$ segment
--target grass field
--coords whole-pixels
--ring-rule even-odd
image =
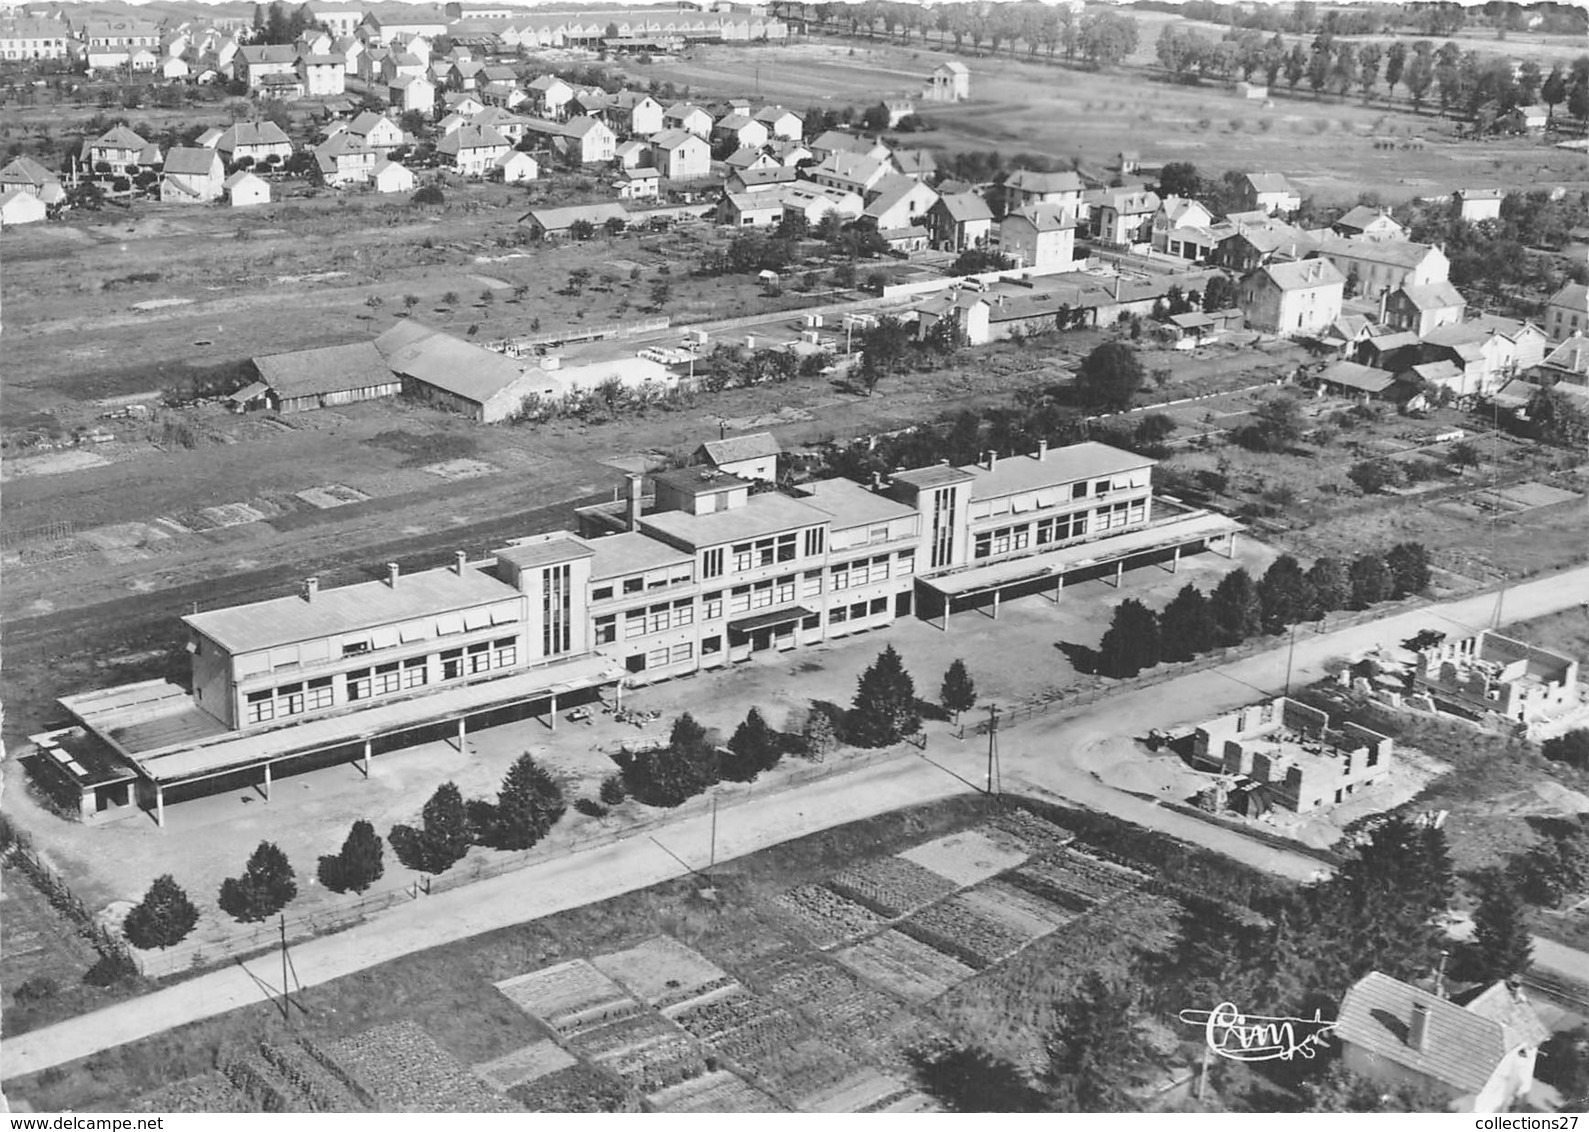
[[[1451,137],[1452,124],[1404,105],[1276,92],[1268,103],[1244,101],[1216,84],[1183,87],[1140,72],[1088,72],[1019,57],[976,57],[959,55],[972,72],[972,101],[952,106],[920,105],[931,130],[899,137],[904,143],[949,151],[1000,150],[1008,160],[1021,152],[1061,161],[1077,158],[1089,169],[1108,169],[1122,148],[1136,148],[1147,165],[1190,160],[1206,173],[1232,168],[1282,171],[1304,191],[1326,202],[1347,202],[1370,190],[1393,202],[1476,183],[1529,187],[1544,184],[1589,185],[1589,175],[1581,156],[1552,148],[1541,140],[1513,139],[1460,143]],[[935,41],[907,45],[815,38],[784,47],[749,50],[697,46],[684,56],[629,70],[636,79],[653,77],[688,86],[699,95],[749,96],[785,102],[798,110],[817,103],[863,107],[884,98],[918,94],[927,74],[953,50],[940,51]],[[1142,39],[1149,58],[1156,31],[1145,27]],[[1375,140],[1395,142],[1394,152],[1375,148]]]
[[[508,1091],[500,1106],[544,1103],[578,1072],[632,1106],[645,1092],[659,1108],[754,1104],[758,1095],[807,1111],[931,1104],[912,1094],[911,1049],[956,1035],[1028,1063],[1075,980],[1093,966],[1120,975],[1134,953],[1167,945],[1176,902],[1129,891],[1154,871],[1145,863],[1132,873],[1065,846],[1061,831],[1029,816],[1019,821],[982,797],[966,797],[846,826],[718,866],[715,902],[702,902],[690,881],[678,881],[392,963],[305,992],[291,1032],[268,1005],[241,1010],[11,1083],[8,1094],[37,1110],[128,1108],[141,1094],[206,1095],[223,1087],[207,1077],[220,1051],[307,1041],[330,1054],[379,1097],[433,1078],[452,1095],[463,1095],[462,1066],[481,1067],[468,1095],[483,1105],[482,1082]],[[827,882],[841,867],[873,877],[877,898],[904,901],[933,873],[886,868],[893,853],[931,842],[926,858],[961,877],[936,881],[933,902],[868,940],[867,962],[814,950],[772,898],[792,886]],[[1051,888],[1023,887],[962,870],[986,855],[997,844],[997,866],[1025,860],[1052,884],[1072,887],[1064,905],[1052,904]],[[942,995],[895,976],[925,965],[940,973]],[[1087,818],[1084,838],[1112,845],[1109,819]],[[964,928],[960,939],[943,941],[940,908]],[[738,1080],[706,1075],[703,1053]],[[985,965],[974,972],[938,946]]]

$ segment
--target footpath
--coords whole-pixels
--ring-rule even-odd
[[[1004,790],[1095,809],[1231,856],[1257,868],[1298,881],[1313,879],[1328,867],[1316,857],[1271,846],[1227,827],[1213,825],[1108,784],[1125,737],[1176,727],[1280,691],[1286,678],[1288,645],[1267,652],[1088,704],[1072,712],[1062,708],[999,733]],[[708,862],[712,818],[706,814],[681,820],[652,834],[604,845],[399,906],[359,927],[295,946],[293,963],[302,986],[317,985],[400,957],[634,891],[699,870]],[[980,789],[985,781],[985,749],[974,739],[959,741],[943,730],[932,734],[925,750],[722,810],[717,817],[717,859],[723,861],[846,823]],[[0,1079],[13,1079],[263,1000],[256,978],[240,963],[98,1011],[7,1039],[0,1046]],[[1330,663],[1378,643],[1399,641],[1426,627],[1469,633],[1490,624],[1499,604],[1495,592],[1414,609],[1388,618],[1298,639],[1289,663],[1293,685],[1322,677]],[[1578,605],[1589,592],[1589,565],[1513,587],[1503,595],[1506,620],[1523,620]],[[1536,938],[1536,965],[1589,982],[1589,954]]]

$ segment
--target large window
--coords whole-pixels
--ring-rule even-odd
[[[426,685],[428,681],[428,657],[414,657],[403,662],[402,681],[404,688],[410,688]]]
[[[468,673],[475,674],[488,671],[491,665],[491,642],[478,642],[467,647]]]
[[[743,572],[752,569],[756,564],[753,544],[748,543],[733,545],[733,568],[735,572]]]
[[[824,531],[821,527],[808,529],[805,533],[804,542],[805,556],[811,557],[823,554],[824,538]]]
[[[703,558],[702,577],[707,578],[719,577],[723,574],[724,560],[724,552],[721,547],[705,551]]]
[[[346,673],[346,697],[349,702],[371,698],[373,687],[370,668]]]
[[[333,677],[327,676],[308,681],[307,710],[318,710],[331,707],[334,701]]]
[[[641,608],[628,611],[625,615],[625,639],[632,639],[642,636],[646,633],[646,610]]]
[[[802,583],[802,596],[808,598],[818,597],[823,592],[822,571],[818,569],[804,572]]]
[[[401,690],[401,676],[400,665],[396,662],[376,666],[374,680],[374,692],[378,695],[392,694]]]
[[[729,606],[729,613],[734,614],[748,612],[751,606],[751,588],[747,586],[737,586],[730,591]]]
[[[543,571],[543,656],[555,656],[568,652],[572,646],[571,569],[568,563],[548,568]]]
[[[276,709],[273,688],[261,691],[247,694],[245,720],[246,724],[254,724],[275,719]]]
[[[597,645],[613,643],[617,638],[616,615],[612,614],[597,618],[595,622],[595,641]]]
[[[443,650],[440,654],[441,664],[441,676],[443,680],[459,679],[464,673],[463,649]]]
[[[721,591],[714,591],[703,595],[702,599],[703,607],[703,619],[708,620],[720,619],[723,615],[723,596]]]
[[[786,604],[795,601],[795,580],[793,575],[777,578],[775,588],[777,604]]]

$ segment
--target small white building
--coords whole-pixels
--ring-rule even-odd
[[[0,195],[0,228],[45,221],[47,215],[47,207],[39,196],[19,189],[12,189]]]
[[[923,96],[927,101],[942,102],[953,102],[969,99],[970,95],[969,83],[970,77],[969,72],[965,65],[957,60],[951,60],[940,65],[931,73]]]
[[[414,191],[416,181],[414,174],[404,166],[388,159],[383,159],[374,168],[371,179],[377,192],[386,193],[405,193]]]
[[[224,181],[224,190],[232,208],[243,207],[269,203],[271,199],[271,189],[268,182],[249,171],[238,171]]]
[[[539,165],[530,154],[517,150],[510,150],[498,157],[494,164],[500,172],[504,183],[509,184],[525,183],[539,178]]]

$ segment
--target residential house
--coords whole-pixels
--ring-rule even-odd
[[[133,51],[128,61],[127,65],[133,73],[148,73],[156,71],[160,65],[161,57],[152,48],[138,48]]]
[[[1151,240],[1153,250],[1173,257],[1196,261],[1207,259],[1219,248],[1218,237],[1215,232],[1213,216],[1208,209],[1196,200],[1172,195],[1161,200],[1160,208],[1153,218]]]
[[[1392,292],[1383,293],[1381,300],[1382,308],[1380,321],[1394,329],[1410,331],[1423,339],[1439,327],[1462,322],[1466,307],[1466,300],[1448,281],[1427,285],[1405,285]]]
[[[1564,383],[1582,386],[1589,385],[1589,336],[1580,333],[1573,335],[1554,348],[1535,369],[1533,379],[1546,386]],[[0,171],[0,188],[5,188],[4,175]]]
[[[539,178],[539,165],[530,154],[511,148],[498,156],[493,163],[495,170],[506,184],[526,183]]]
[[[511,147],[507,139],[493,128],[469,124],[439,139],[436,145],[436,152],[445,162],[449,170],[463,176],[481,177],[494,168],[498,159],[508,152]]]
[[[346,125],[345,131],[360,142],[365,147],[383,157],[404,145],[409,141],[396,121],[389,116],[371,111],[366,111],[359,114]]]
[[[436,101],[436,87],[427,77],[412,75],[401,75],[387,84],[387,102],[392,111],[399,114],[414,111],[429,116],[433,114]]]
[[[479,77],[485,65],[470,59],[456,59],[448,64],[446,71],[446,87],[456,91],[474,90],[479,84]]]
[[[725,158],[723,164],[729,176],[736,172],[747,169],[779,168],[781,164],[765,149],[753,147],[742,147]]]
[[[660,171],[652,168],[625,169],[612,184],[619,200],[655,200],[659,195]]]
[[[776,482],[778,475],[778,460],[782,453],[781,447],[771,432],[759,432],[735,437],[727,437],[700,445],[692,455],[692,464],[709,466],[724,474],[746,480],[768,483]]]
[[[1368,239],[1405,239],[1408,230],[1389,215],[1388,210],[1359,205],[1349,210],[1331,225],[1332,230],[1339,236]]]
[[[1271,263],[1243,277],[1238,286],[1239,303],[1248,327],[1287,337],[1309,336],[1325,331],[1341,314],[1345,277],[1329,260],[1314,259],[1299,262]]]
[[[663,114],[663,130],[680,130],[692,133],[702,138],[711,137],[714,121],[712,115],[705,109],[690,102],[678,102],[666,108]]]
[[[254,122],[238,122],[218,132],[214,139],[213,147],[220,152],[229,166],[235,167],[245,159],[255,165],[281,165],[293,155],[292,141],[276,123],[267,119]],[[206,144],[202,136],[199,143]]]
[[[224,191],[224,164],[217,150],[203,147],[174,147],[167,153],[163,167],[160,191],[161,202],[190,203],[205,203],[218,199]]]
[[[835,215],[842,221],[857,220],[864,210],[864,200],[858,193],[801,181],[785,186],[779,193],[785,217],[802,217],[809,227],[814,228],[828,215]]]
[[[389,52],[380,61],[379,79],[387,85],[402,77],[409,76],[425,78],[430,81],[429,67],[424,57],[404,52]]]
[[[887,163],[870,158],[839,151],[828,154],[820,163],[806,171],[806,176],[817,184],[856,193],[864,197],[871,193],[878,184],[893,173],[892,167]]]
[[[806,146],[800,142],[786,141],[772,143],[768,149],[780,163],[791,168],[798,168],[817,161],[814,153]]]
[[[771,137],[793,141],[799,141],[803,134],[803,121],[800,115],[781,106],[764,106],[754,114],[755,119],[766,127]]]
[[[584,90],[578,90],[568,103],[567,112],[570,116],[584,116],[597,118],[606,123],[608,114],[613,107],[613,97],[598,87]]]
[[[710,175],[711,149],[702,135],[679,128],[664,129],[653,137],[650,147],[651,166],[661,170],[664,177],[671,181],[683,182],[705,178]]]
[[[365,10],[362,6],[329,3],[324,0],[309,0],[310,10],[316,22],[328,29],[334,37],[353,38],[365,19]]]
[[[99,137],[84,143],[82,159],[95,176],[102,178],[126,175],[128,168],[144,167],[162,163],[158,148],[124,125],[116,125]]]
[[[252,206],[269,203],[271,198],[271,189],[269,183],[262,178],[247,170],[239,170],[226,179],[223,186],[226,196],[232,208]]]
[[[365,183],[370,179],[376,164],[385,155],[365,145],[361,137],[346,130],[334,134],[315,149],[316,166],[323,183],[332,187]]]
[[[449,116],[456,115],[465,120],[471,119],[486,109],[489,104],[482,97],[466,92],[447,92],[442,95],[442,102]]]
[[[479,100],[487,105],[512,110],[529,105],[531,101],[528,95],[516,83],[506,82],[490,82],[479,88]]]
[[[1389,370],[1370,366],[1343,359],[1332,363],[1319,373],[1315,379],[1319,388],[1332,395],[1353,400],[1394,400],[1398,398],[1396,374]]]
[[[64,21],[47,17],[20,16],[0,19],[0,59],[15,61],[30,60],[64,60],[68,58],[74,41],[69,27]]]
[[[1459,217],[1465,222],[1476,223],[1488,220],[1499,220],[1501,207],[1505,194],[1502,189],[1481,189],[1463,188],[1453,193],[1453,198],[1457,205]]]
[[[1517,133],[1544,133],[1550,121],[1550,108],[1545,105],[1537,105],[1515,107],[1501,116],[1497,123],[1501,128]]]
[[[649,159],[649,144],[636,138],[616,144],[614,151],[614,163],[617,168],[624,170],[639,168]]]
[[[942,197],[932,206],[929,215],[934,247],[942,251],[958,252],[986,245],[992,234],[992,211],[981,195],[973,192],[966,192]]]
[[[941,64],[932,71],[922,95],[926,100],[936,102],[957,102],[970,98],[970,75],[965,65],[958,60],[951,60]]]
[[[807,146],[813,159],[820,161],[835,152],[844,152],[878,161],[888,161],[892,153],[892,148],[879,139],[866,137],[842,130],[833,129],[824,132]]]
[[[1317,252],[1320,241],[1302,230],[1287,224],[1274,222],[1260,226],[1251,226],[1244,222],[1236,227],[1222,226],[1210,230],[1209,235],[1217,241],[1211,260],[1221,266],[1243,273],[1274,262],[1285,262],[1303,259]]]
[[[357,77],[359,73],[359,59],[365,50],[363,42],[349,35],[335,40],[332,45],[331,53],[343,58],[345,76],[352,76]]]
[[[42,222],[47,218],[48,209],[42,198],[18,188],[0,190],[0,229],[26,224]]]
[[[775,166],[771,168],[761,168],[749,169],[733,173],[728,177],[725,186],[725,191],[736,193],[754,194],[772,192],[801,179],[797,170],[783,166]]]
[[[1301,197],[1283,175],[1271,173],[1249,173],[1242,178],[1238,190],[1240,199],[1247,209],[1263,211],[1267,214],[1289,216],[1301,208]]]
[[[1447,1112],[1502,1113],[1527,1100],[1531,1088],[1538,1048],[1550,1035],[1520,988],[1505,982],[1495,983],[1465,1005],[1374,970],[1356,982],[1342,999],[1332,1035],[1345,1068],[1386,1088],[1407,1086],[1445,1096]]]
[[[767,228],[779,226],[784,215],[782,193],[777,191],[754,193],[726,191],[719,202],[717,213],[717,223],[734,227]]]
[[[295,70],[284,73],[271,73],[263,75],[256,86],[250,92],[252,96],[264,100],[273,99],[285,101],[291,101],[303,98],[305,94],[303,81]]]
[[[1120,247],[1133,247],[1149,244],[1152,236],[1153,221],[1161,203],[1157,194],[1144,189],[1120,188],[1105,191],[1093,209],[1091,223],[1093,237],[1103,243]]]
[[[325,54],[330,52],[334,39],[333,35],[319,28],[309,28],[300,34],[293,44],[295,50],[300,56],[304,55]]]
[[[58,197],[63,192],[59,178],[34,159],[26,156],[19,156],[0,169],[0,193],[17,190],[39,197],[47,204],[54,203],[49,197]]]
[[[528,135],[530,120],[497,107],[488,107],[470,119],[470,124],[482,127],[488,126],[495,129],[515,145],[522,141]],[[450,132],[455,126],[443,132]]]
[[[925,184],[900,174],[892,174],[877,182],[863,214],[863,221],[875,230],[896,251],[916,251],[925,249],[930,239],[929,214],[938,197],[937,192]]]
[[[648,137],[662,130],[664,109],[659,102],[644,92],[625,90],[615,94],[609,116],[609,124],[624,138]]]
[[[1459,396],[1485,395],[1499,388],[1512,378],[1520,376],[1544,361],[1548,340],[1544,332],[1533,323],[1482,314],[1476,319],[1437,327],[1426,334],[1419,352],[1423,361],[1452,360],[1463,369],[1463,382],[1453,391]]]
[[[1552,295],[1546,303],[1544,328],[1552,341],[1563,341],[1582,332],[1589,333],[1589,287],[1575,282],[1569,282]]]
[[[1028,205],[1005,215],[999,223],[999,252],[1014,261],[1017,266],[1042,269],[1067,268],[1074,262],[1074,242],[1077,223],[1072,212],[1064,203]]]
[[[563,133],[569,144],[569,152],[574,153],[582,164],[610,163],[615,156],[616,136],[601,120],[586,116],[578,116],[570,119],[564,126]]]
[[[1376,299],[1383,293],[1408,285],[1429,285],[1447,281],[1449,277],[1449,261],[1440,248],[1398,239],[1374,239],[1352,238],[1329,235],[1320,240],[1317,255],[1329,259],[1346,278],[1355,277],[1356,294]]]
[[[191,66],[186,60],[180,57],[168,57],[159,62],[159,70],[163,79],[174,81],[190,78]]]
[[[127,18],[105,18],[84,21],[80,36],[83,45],[85,62],[89,71],[106,70],[130,64],[133,54],[140,49],[158,50],[161,38],[159,25],[147,21]]]
[[[388,159],[382,159],[375,164],[369,176],[375,191],[382,193],[408,193],[415,189],[416,179],[413,173],[404,166]]]
[[[1009,174],[1002,185],[1005,212],[1014,212],[1031,205],[1056,205],[1068,209],[1073,217],[1078,214],[1084,186],[1078,174],[1072,170],[1049,172],[1020,169]]]
[[[536,113],[543,117],[555,120],[561,119],[565,113],[567,105],[575,93],[570,85],[553,75],[543,75],[528,83],[528,92]]]
[[[924,149],[899,149],[892,152],[891,160],[902,175],[921,181],[930,181],[937,174],[938,168],[932,151]]]
[[[769,141],[769,131],[765,125],[743,112],[736,112],[725,116],[712,127],[711,137],[714,143],[738,149],[744,147],[760,147]]]
[[[237,52],[243,71],[241,77],[251,90],[258,90],[263,84],[264,77],[271,75],[296,75],[297,52],[291,44],[260,44],[241,46]]]

